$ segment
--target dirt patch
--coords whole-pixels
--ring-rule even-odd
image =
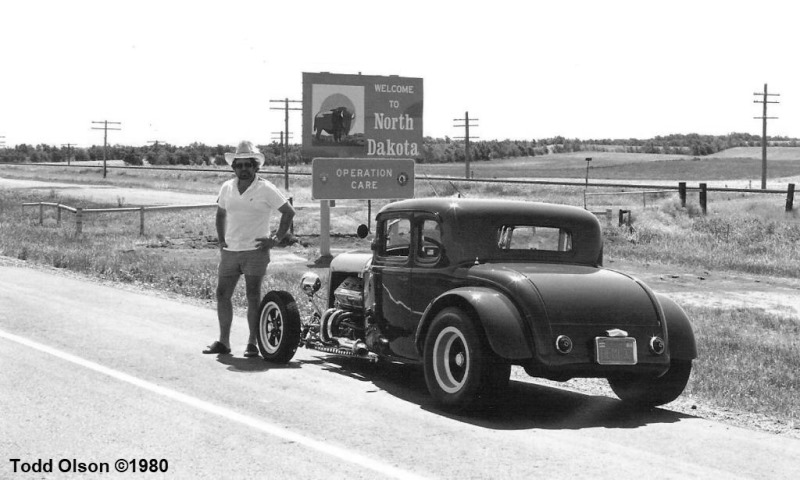
[[[753,275],[724,272],[711,272],[703,270],[693,270],[670,265],[652,264],[635,264],[628,261],[607,261],[606,267],[630,274],[640,279],[658,293],[663,293],[682,305],[687,305],[727,309],[744,308],[760,308],[772,313],[795,316],[800,316],[800,279]]]

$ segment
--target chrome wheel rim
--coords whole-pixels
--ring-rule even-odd
[[[433,368],[435,377],[438,384],[446,393],[455,394],[463,388],[468,379],[471,365],[471,359],[466,340],[461,331],[454,327],[447,327],[440,332],[435,341],[433,352]]]
[[[268,354],[274,354],[278,349],[281,343],[282,337],[282,333],[283,319],[279,307],[274,303],[268,303],[262,311],[260,322],[259,334],[262,341],[262,346]]]

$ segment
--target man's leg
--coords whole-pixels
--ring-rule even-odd
[[[248,304],[248,308],[247,312],[249,329],[250,330],[248,343],[257,345],[257,333],[259,325],[259,308],[261,300],[261,288],[264,276],[262,275],[245,275],[246,287],[246,295]]]
[[[230,348],[230,337],[233,314],[232,297],[240,275],[234,275],[232,276],[219,276],[216,294],[217,298],[217,309],[220,331],[219,342]]]

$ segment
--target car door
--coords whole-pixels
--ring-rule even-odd
[[[457,286],[458,280],[454,277],[452,268],[448,264],[445,248],[442,241],[442,232],[443,226],[438,218],[432,214],[419,214],[414,220],[412,232],[414,240],[411,267],[411,292],[413,321],[415,330],[425,310],[432,301],[443,293]]]
[[[410,263],[412,243],[411,225],[413,217],[411,213],[393,213],[378,218],[375,251],[372,267],[375,300],[374,315],[384,336],[388,341],[392,354],[408,358],[416,358],[413,342],[414,333],[410,296]]]

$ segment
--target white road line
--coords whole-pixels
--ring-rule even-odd
[[[413,473],[367,457],[356,452],[315,440],[293,432],[284,428],[231,410],[138,378],[22,337],[0,330],[0,337],[54,356],[61,359],[174,400],[212,414],[217,415],[263,432],[307,447],[337,458],[343,461],[357,465],[394,478],[405,479],[420,479],[425,478]]]

